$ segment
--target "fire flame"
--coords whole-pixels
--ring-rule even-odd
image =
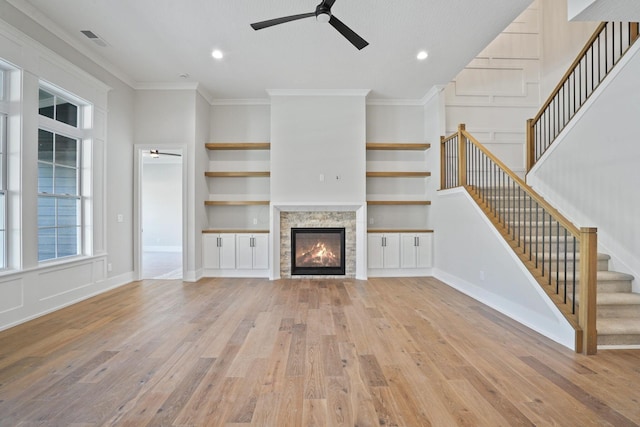
[[[340,264],[339,256],[334,252],[323,242],[318,242],[313,245],[296,252],[298,252],[296,259],[296,265],[301,266],[339,266]]]

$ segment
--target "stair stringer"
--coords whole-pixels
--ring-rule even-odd
[[[433,204],[433,214],[438,228],[434,234],[435,250],[434,276],[463,293],[483,303],[541,334],[575,351],[581,330],[576,330],[541,287],[466,190],[461,187],[438,192],[437,203]]]

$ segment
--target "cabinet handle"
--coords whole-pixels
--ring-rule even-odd
[[[382,246],[385,247],[386,247],[386,237],[383,237],[382,240]]]
[[[222,239],[219,237],[215,238],[217,239],[217,247],[221,247],[222,245]]]
[[[414,237],[414,246],[420,246],[419,241],[419,237],[415,236],[417,237]]]

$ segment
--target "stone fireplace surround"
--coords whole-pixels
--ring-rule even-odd
[[[270,277],[273,280],[281,278],[291,278],[291,227],[345,227],[345,234],[346,275],[342,276],[305,276],[293,276],[293,278],[349,278],[366,279],[366,204],[277,204],[273,203],[271,207],[271,219],[272,223],[271,244],[273,256]]]

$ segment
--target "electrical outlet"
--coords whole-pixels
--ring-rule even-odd
[[[324,178],[324,174],[320,174],[319,177],[319,181],[322,182],[323,182],[325,177]]]
[[[485,272],[481,270],[479,273],[480,280],[483,281],[485,280]]]
[[[124,215],[122,214],[117,214],[117,222],[121,223],[124,222]]]
[[[372,225],[373,225],[375,221],[374,222],[374,218],[370,218],[369,220],[369,224]]]
[[[257,218],[253,218],[253,224],[256,225],[258,224],[258,222]]]
[[[112,271],[112,265],[113,264],[109,263],[107,265],[107,271],[110,272]]]

